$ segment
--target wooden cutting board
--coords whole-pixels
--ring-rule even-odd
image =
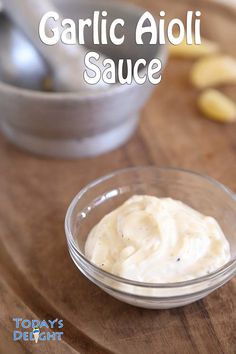
[[[1,137],[0,142],[0,187],[1,191],[0,216],[0,354],[31,353],[73,353],[90,354],[105,353],[155,354],[236,353],[236,279],[232,280],[226,285],[203,300],[180,309],[158,311],[138,309],[122,303],[110,297],[84,278],[73,264],[68,254],[63,226],[66,209],[73,196],[86,184],[96,178],[117,169],[131,166],[153,164],[159,166],[173,166],[190,169],[210,175],[229,186],[232,190],[236,191],[236,125],[222,125],[203,119],[195,107],[197,92],[189,85],[188,78],[191,63],[187,61],[170,60],[162,82],[144,109],[140,125],[134,137],[123,147],[113,152],[97,158],[78,161],[63,161],[38,158],[27,154],[18,150]],[[143,5],[158,15],[161,9],[166,10],[168,17],[184,17],[187,10],[202,10],[203,35],[220,42],[223,51],[236,56],[236,12],[214,2],[190,0],[140,0],[134,2]],[[61,342],[12,342],[13,317],[36,319],[45,319],[60,318],[64,319],[64,335]],[[236,100],[236,87],[225,87],[223,91]]]

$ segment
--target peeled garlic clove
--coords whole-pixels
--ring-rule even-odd
[[[191,59],[198,58],[208,55],[214,54],[218,52],[219,48],[218,44],[215,43],[206,39],[202,39],[202,43],[199,45],[194,44],[190,45],[189,46],[186,42],[186,38],[184,38],[184,40],[178,45],[169,44],[169,52],[171,57],[187,58]]]
[[[220,122],[227,123],[236,121],[236,104],[230,99],[219,91],[212,89],[208,89],[202,93],[199,97],[198,102],[198,106],[200,110],[207,118]]]
[[[236,83],[236,60],[230,56],[212,56],[204,58],[194,64],[191,74],[191,80],[194,86],[201,89],[202,88],[210,87],[219,85],[224,84]]]

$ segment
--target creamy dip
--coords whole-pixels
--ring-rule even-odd
[[[230,260],[230,250],[228,241],[216,220],[212,217],[205,216],[181,202],[170,198],[158,198],[151,196],[133,196],[122,205],[104,217],[91,231],[85,244],[85,254],[90,261],[105,270],[121,277],[142,282],[166,283],[183,281],[193,279],[213,272],[222,266]]]

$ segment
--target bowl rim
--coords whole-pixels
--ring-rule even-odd
[[[15,94],[18,96],[23,96],[27,98],[42,99],[46,99],[52,101],[56,100],[56,101],[64,99],[81,101],[88,100],[101,99],[108,98],[112,95],[118,94],[121,92],[126,92],[136,87],[140,87],[145,86],[145,84],[141,85],[136,83],[133,79],[131,84],[123,84],[117,83],[110,85],[109,89],[99,91],[83,92],[50,92],[35,90],[28,89],[15,86],[0,80],[0,90],[6,91],[9,94]],[[165,68],[168,58],[168,44],[160,44],[156,44],[157,49],[152,59],[159,58],[162,64],[161,75]],[[122,7],[129,9],[138,14],[142,11],[147,11],[144,7],[133,4],[127,3],[122,3]],[[118,1],[113,3],[114,8],[119,5]],[[145,67],[140,70],[140,74],[143,74],[145,71]],[[151,84],[148,79],[148,84],[155,86],[159,86],[157,85]],[[4,8],[2,11],[0,7],[0,15]]]
[[[153,165],[149,166],[139,166],[120,169],[96,179],[88,184],[74,197],[69,206],[66,213],[64,227],[65,225],[65,233],[67,238],[68,246],[71,246],[78,257],[93,270],[100,273],[104,276],[121,283],[138,287],[158,289],[166,289],[181,288],[200,284],[206,281],[213,280],[232,271],[236,272],[236,259],[231,260],[224,265],[213,272],[204,276],[185,281],[168,283],[151,283],[132,280],[115,275],[97,266],[88,260],[82,252],[78,249],[71,231],[70,224],[71,217],[74,209],[80,199],[87,191],[101,183],[102,183],[118,175],[125,173],[138,171],[143,169],[144,170],[162,171],[166,172],[170,171],[174,172],[175,171],[192,175],[209,182],[223,192],[234,202],[236,202],[236,194],[234,194],[232,190],[227,187],[213,178],[207,175],[187,169],[171,167],[157,167]]]

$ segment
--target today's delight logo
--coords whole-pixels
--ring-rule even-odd
[[[33,341],[37,343],[41,341],[60,341],[64,333],[62,329],[64,325],[62,319],[46,320],[33,320],[18,318],[13,318],[13,323],[14,321],[15,328],[13,332],[13,341],[21,341],[19,340],[28,341]]]

